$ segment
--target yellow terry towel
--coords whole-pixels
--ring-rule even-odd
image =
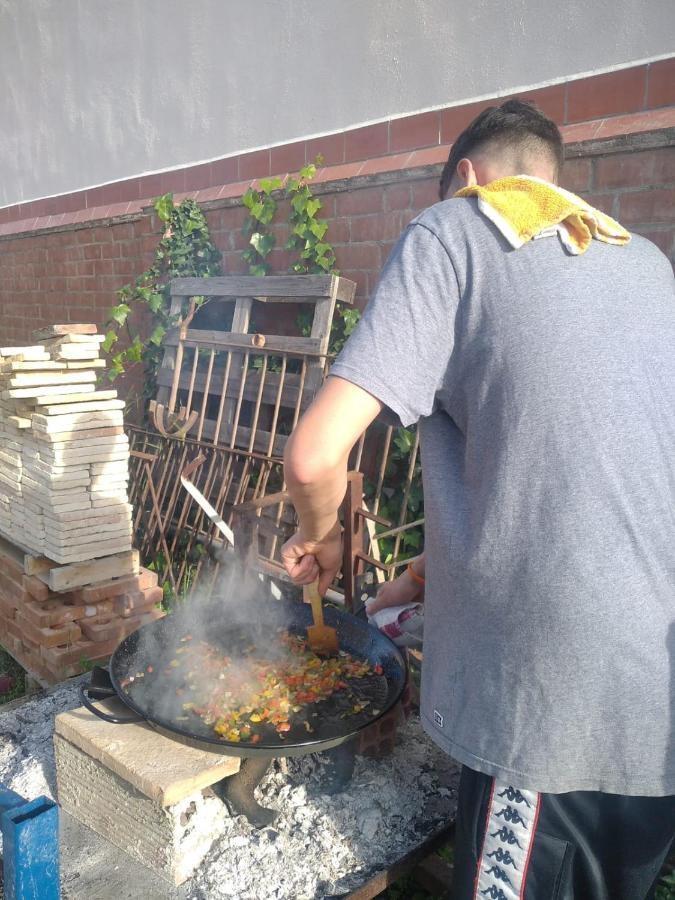
[[[563,244],[570,253],[576,255],[584,253],[593,238],[609,243],[624,245],[630,240],[630,234],[615,220],[591,206],[579,197],[553,184],[532,176],[519,175],[502,178],[481,186],[466,187],[456,192],[455,197],[477,196],[479,210],[491,220],[513,247],[517,249],[529,240],[558,233]]]

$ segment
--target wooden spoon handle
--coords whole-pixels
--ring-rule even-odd
[[[318,590],[318,579],[310,584],[303,586],[303,598],[311,603],[314,624],[318,626],[323,626],[324,624],[322,604],[322,600]]]

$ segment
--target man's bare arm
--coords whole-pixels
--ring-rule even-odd
[[[324,593],[340,566],[340,541],[337,514],[346,490],[347,468],[349,453],[361,434],[380,412],[382,405],[375,397],[344,379],[330,376],[309,408],[300,420],[286,446],[284,471],[287,487],[299,517],[299,532],[283,547],[282,556],[287,570],[297,583],[308,583],[320,575],[320,590]]]

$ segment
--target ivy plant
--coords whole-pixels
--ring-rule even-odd
[[[243,257],[249,265],[249,274],[261,276],[269,274],[270,267],[267,259],[275,244],[275,238],[269,227],[273,220],[277,211],[277,199],[271,195],[282,187],[281,178],[260,179],[258,189],[249,188],[242,198],[244,206],[248,209],[249,215],[244,224],[242,231],[249,240],[249,246],[243,253]]]
[[[221,254],[212,242],[207,222],[201,209],[194,200],[186,199],[176,206],[172,194],[168,193],[155,200],[153,206],[163,226],[163,234],[157,245],[153,264],[138,277],[133,284],[127,284],[116,292],[117,304],[110,310],[103,349],[112,357],[108,375],[111,382],[125,372],[129,365],[144,363],[144,392],[146,396],[155,396],[156,379],[163,353],[162,343],[168,329],[176,325],[179,317],[171,317],[170,310],[169,282],[175,277],[207,277],[221,274]],[[151,325],[150,336],[144,341],[134,326],[139,320],[132,315],[135,311],[149,313]],[[191,298],[196,309],[206,301],[204,297]],[[124,349],[115,350],[123,334],[127,339]]]
[[[319,154],[314,162],[306,165],[284,181],[278,178],[261,179],[257,188],[249,188],[242,199],[249,213],[242,230],[250,245],[243,253],[251,275],[267,275],[272,271],[268,258],[275,245],[275,238],[270,227],[278,214],[278,198],[289,200],[289,219],[290,235],[285,246],[286,250],[294,251],[296,255],[289,267],[288,272],[299,274],[338,274],[334,249],[327,236],[328,223],[318,217],[323,202],[313,194],[310,185],[323,159]],[[329,352],[333,356],[339,352],[360,319],[360,310],[345,306],[336,309],[332,325]],[[303,335],[309,335],[311,328],[311,315],[303,312],[298,315],[298,324]]]
[[[290,223],[291,232],[285,249],[296,251],[299,257],[290,265],[290,271],[299,274],[323,272],[324,273],[336,273],[336,257],[332,246],[326,238],[328,223],[317,218],[317,214],[322,207],[322,201],[313,195],[309,183],[315,177],[317,169],[315,162],[302,167],[297,176],[290,177],[285,184],[285,192],[290,201]]]

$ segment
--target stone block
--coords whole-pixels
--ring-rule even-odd
[[[87,607],[70,605],[58,600],[50,600],[43,604],[33,601],[28,601],[21,606],[21,615],[37,628],[53,628],[64,623],[77,621],[85,617],[87,613]]]
[[[43,661],[54,671],[58,671],[66,667],[80,664],[82,660],[96,661],[108,658],[114,651],[118,642],[115,640],[98,643],[87,640],[81,640],[67,646],[45,647],[41,648],[40,655]]]
[[[72,644],[81,638],[81,629],[73,622],[68,622],[52,627],[39,627],[30,622],[21,612],[16,614],[16,622],[22,633],[23,641],[29,640],[40,647],[53,647]]]
[[[82,632],[86,638],[97,643],[102,642],[115,640],[120,641],[127,635],[128,631],[125,621],[121,619],[113,619],[105,622],[90,620],[86,620],[82,621],[81,628]]]
[[[50,592],[48,587],[44,583],[34,576],[23,575],[22,578],[23,587],[31,596],[35,600],[42,603],[50,599]]]
[[[77,591],[78,601],[89,604],[120,596],[126,593],[140,590],[140,584],[143,577],[143,573],[149,570],[141,569],[139,575],[111,579],[86,586]]]
[[[191,876],[207,854],[214,840],[222,833],[224,821],[228,814],[224,804],[210,792],[206,796],[198,789],[165,808],[94,757],[90,756],[58,732],[54,737],[59,805],[68,813],[135,859],[173,884],[179,885]],[[117,729],[129,726],[108,726]]]
[[[63,738],[102,764],[161,807],[168,807],[238,771],[240,763],[239,758],[189,747],[162,734],[147,724],[141,723],[114,725],[103,721],[82,707],[57,715],[55,722],[55,734]],[[119,708],[119,701],[102,701],[95,704],[108,713]]]

